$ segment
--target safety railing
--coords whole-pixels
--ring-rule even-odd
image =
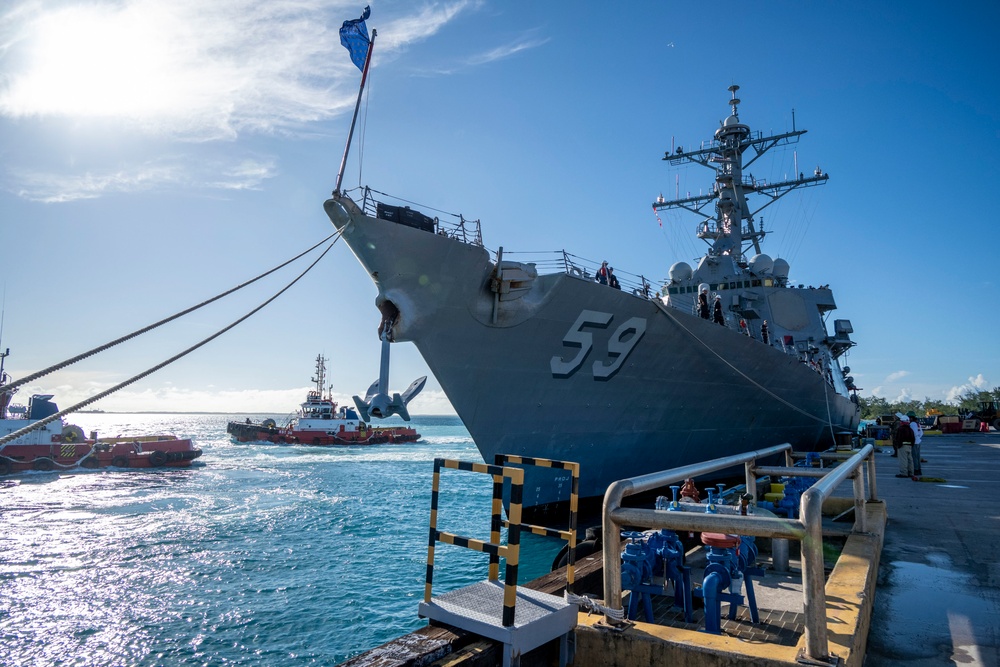
[[[495,581],[499,573],[493,566],[493,559],[506,558],[506,569],[503,600],[502,625],[507,628],[513,625],[515,616],[516,589],[519,555],[524,471],[520,469],[448,459],[435,458],[432,487],[429,537],[424,602],[429,604],[432,599],[432,588],[435,545],[438,541],[490,554],[491,560],[489,579]],[[496,478],[505,478],[511,479],[510,513],[510,526],[507,546],[500,543],[499,529],[492,533],[490,542],[437,530],[437,519],[439,495],[440,473],[442,468],[454,469],[489,474]],[[493,526],[499,525],[499,512],[496,499],[496,482],[494,482]]]
[[[508,463],[566,470],[571,474],[571,488],[570,492],[568,526],[565,531],[548,527],[524,523],[520,524],[520,528],[541,536],[560,538],[567,541],[567,579],[566,592],[572,594],[575,578],[576,543],[577,533],[579,481],[579,463],[503,454],[496,454],[495,465],[502,466]],[[503,478],[494,476],[493,521],[491,539],[499,540],[501,525],[510,528],[511,522],[506,520],[499,522],[501,507]],[[499,558],[491,555],[490,560],[490,577],[495,580],[498,576]]]
[[[422,209],[430,210],[455,219],[455,221],[442,220],[440,217],[434,216],[435,233],[455,239],[467,244],[482,247],[483,245],[480,220],[466,220],[463,215],[444,212],[430,207],[421,206]],[[368,186],[364,186],[362,199],[360,207],[365,214],[370,217],[377,217],[378,205],[383,202],[374,196],[378,194],[406,205],[412,202],[373,189]],[[344,192],[350,193],[351,189]]]
[[[826,662],[829,653],[826,617],[825,579],[822,545],[822,504],[842,482],[849,478],[853,480],[855,515],[854,532],[864,532],[866,528],[865,499],[876,501],[873,447],[868,445],[833,468],[793,467],[793,454],[789,443],[615,482],[606,490],[603,513],[604,601],[609,608],[619,605],[622,597],[621,574],[621,529],[625,526],[682,531],[714,532],[799,540],[802,544],[803,594],[806,652],[809,659]],[[677,482],[736,466],[742,463],[745,467],[747,493],[756,498],[757,476],[774,475],[818,477],[818,481],[801,495],[798,519],[734,514],[710,514],[698,510],[698,504],[679,503],[683,512],[621,507],[622,500],[628,496],[664,487]],[[756,467],[756,461],[777,455],[785,453],[786,467]],[[867,495],[862,465],[867,460],[869,481]],[[611,625],[619,622],[607,613],[606,620]],[[824,458],[842,458],[828,455]]]
[[[506,558],[502,615],[501,622],[505,628],[514,624],[521,533],[524,528],[536,534],[559,537],[568,541],[569,565],[567,569],[567,592],[572,592],[575,559],[579,469],[578,463],[497,454],[495,465],[449,459],[435,458],[432,487],[429,537],[424,602],[431,603],[435,546],[438,541],[489,554],[488,580],[496,582],[499,578],[499,558]],[[493,476],[493,492],[491,512],[491,530],[489,542],[438,530],[437,525],[441,468],[484,473]],[[502,465],[506,462],[567,470],[572,474],[569,527],[566,531],[521,522],[524,472],[522,468]],[[504,480],[510,480],[508,520],[502,520]],[[506,546],[501,541],[501,529],[504,525],[508,529]]]

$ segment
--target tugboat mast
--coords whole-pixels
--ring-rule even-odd
[[[738,107],[741,101],[736,95],[739,85],[729,86],[731,114],[721,125],[707,147],[694,151],[685,152],[681,146],[672,153],[668,151],[663,159],[674,165],[693,162],[712,169],[717,173],[712,193],[668,201],[660,199],[653,203],[654,210],[681,208],[703,217],[696,234],[710,245],[708,253],[710,257],[728,255],[738,264],[745,265],[744,254],[752,247],[757,255],[761,252],[759,242],[767,232],[756,228],[755,221],[758,213],[792,190],[825,183],[829,176],[817,168],[811,177],[800,174],[791,180],[772,184],[744,176],[744,170],[773,147],[796,143],[805,130],[794,129],[790,132],[766,137],[759,132],[754,132],[738,118]],[[763,205],[752,212],[746,198],[747,193],[758,193],[768,197]],[[703,211],[710,202],[715,203],[715,216],[710,216]],[[749,148],[753,151],[745,162],[744,155]]]
[[[316,363],[315,377],[311,379],[315,384],[316,387],[315,392],[319,397],[322,397],[325,383],[325,378],[326,368],[325,364],[326,360],[322,354],[317,354]]]

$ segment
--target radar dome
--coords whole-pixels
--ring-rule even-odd
[[[785,259],[778,258],[773,261],[772,273],[776,278],[787,279],[790,268],[790,265]]]
[[[757,254],[752,257],[749,262],[749,266],[752,272],[759,275],[770,273],[772,270],[774,263],[771,257],[765,254]]]
[[[670,268],[669,273],[670,280],[674,283],[689,280],[692,276],[692,267],[685,262],[681,261],[673,264]]]

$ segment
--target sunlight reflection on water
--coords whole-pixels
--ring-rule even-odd
[[[279,665],[332,664],[423,625],[415,610],[423,591],[433,457],[482,461],[459,420],[436,418],[425,427],[415,420],[425,439],[417,444],[322,449],[294,446],[261,446],[232,443],[225,433],[227,417],[218,415],[136,415],[82,414],[72,420],[86,429],[114,435],[165,432],[192,438],[205,454],[188,470],[123,471],[114,469],[24,474],[0,484],[0,518],[6,527],[0,561],[0,664],[19,667],[58,663],[80,665]],[[449,479],[448,493],[442,497],[442,528],[488,538],[490,484],[478,477]],[[435,593],[486,578],[486,555],[442,547],[436,555]],[[541,548],[538,563],[547,564],[562,544],[526,536]],[[522,580],[546,571],[533,572],[522,557]]]

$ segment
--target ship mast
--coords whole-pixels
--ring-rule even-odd
[[[829,176],[817,168],[812,176],[807,177],[800,173],[791,180],[769,184],[744,175],[746,169],[771,148],[796,143],[805,130],[796,130],[794,124],[791,132],[764,137],[760,132],[754,132],[739,120],[738,107],[741,101],[736,95],[739,85],[729,86],[731,114],[721,125],[707,146],[698,150],[685,152],[680,146],[662,158],[673,166],[692,162],[713,169],[716,175],[714,187],[709,194],[666,201],[661,198],[653,203],[654,210],[678,208],[692,212],[704,218],[698,225],[697,235],[709,244],[708,256],[730,255],[739,265],[745,263],[744,254],[752,247],[755,253],[761,253],[759,242],[765,234],[765,230],[756,228],[756,214],[792,190],[825,183]],[[746,198],[748,193],[762,194],[768,199],[758,208],[752,211]],[[713,201],[715,206],[715,217],[707,214],[704,210]]]
[[[326,366],[325,365],[326,360],[322,354],[317,354],[316,363],[315,377],[311,379],[315,384],[316,388],[316,393],[322,398],[325,381]]]

